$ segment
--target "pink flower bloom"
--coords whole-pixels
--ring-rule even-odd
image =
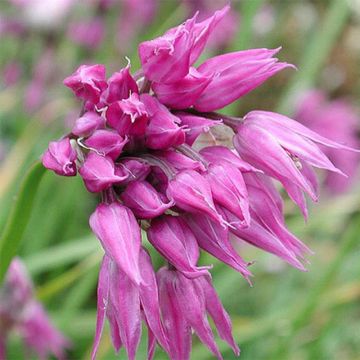
[[[75,161],[77,157],[76,152],[72,147],[68,138],[58,141],[50,142],[47,151],[43,154],[42,158],[42,162],[45,167],[53,171],[59,175],[68,176],[75,176],[77,171]]]
[[[208,274],[207,269],[210,267],[197,267],[196,265],[199,258],[199,250],[195,236],[182,218],[178,217],[165,215],[153,221],[148,231],[148,239],[153,246],[174,266],[187,277],[192,278]]]
[[[126,207],[117,202],[109,204],[102,203],[98,205],[95,211],[90,218],[90,226],[92,230],[100,240],[106,253],[135,284],[139,284],[141,280],[139,265],[139,258],[141,239],[140,229],[132,212]]]
[[[172,359],[177,360],[183,360],[190,359],[191,343],[191,328],[195,331],[200,340],[205,344],[218,359],[223,359],[215,341],[206,313],[211,315],[220,334],[224,338],[230,343],[234,350],[235,354],[239,355],[240,352],[231,335],[231,324],[228,316],[217,297],[216,293],[212,287],[211,282],[205,277],[189,280],[177,271],[161,268],[157,274],[160,298],[160,304],[169,341],[170,350]]]
[[[237,128],[237,134],[234,139],[234,145],[241,156],[246,160],[269,175],[279,180],[288,192],[289,196],[299,205],[306,216],[306,208],[299,190],[305,191],[313,200],[317,201],[317,197],[316,188],[314,182],[314,177],[308,165],[343,174],[340,170],[335,167],[316,144],[321,144],[331,148],[348,150],[353,151],[353,149],[322,137],[299,123],[282,115],[269,112],[259,111],[253,111],[246,115],[243,123]],[[262,145],[260,146],[253,146],[254,142]]]
[[[204,216],[193,214],[190,216],[186,216],[185,220],[195,236],[200,247],[207,252],[239,272],[247,279],[248,279],[251,274],[247,267],[246,262],[238,255],[230,242],[228,228],[225,228],[212,220],[208,216]]]
[[[51,354],[55,355],[58,359],[65,359],[65,349],[69,347],[70,343],[52,324],[41,304],[35,298],[32,282],[22,262],[16,257],[11,263],[6,276],[4,285],[0,290],[0,322],[1,326],[0,337],[0,359],[6,359],[6,340],[10,332],[14,330],[21,336],[29,352],[35,352],[39,359],[44,360],[48,358]]]
[[[145,133],[145,145],[151,149],[166,149],[172,146],[177,146],[183,144],[185,141],[185,131],[178,125],[180,121],[177,117],[170,113],[168,109],[154,98],[148,95],[144,95],[140,98],[144,103],[146,107],[149,118],[149,123],[146,128]]]
[[[255,49],[251,50],[241,51],[217,56],[209,59],[199,66],[198,70],[200,74],[207,76],[212,76],[212,80],[195,102],[194,107],[200,111],[213,111],[222,108],[243,96],[260,85],[273,75],[287,67],[294,67],[286,63],[277,62],[278,59],[271,57],[277,53],[280,49],[271,50],[265,49]]]
[[[109,78],[107,82],[108,86],[106,90],[103,92],[102,99],[108,104],[125,99],[128,99],[132,93],[138,93],[138,87],[136,82],[130,73],[130,64],[118,72],[116,72]]]
[[[150,174],[151,170],[149,165],[144,162],[139,161],[134,159],[126,159],[118,163],[116,168],[115,173],[120,176],[127,176],[127,178],[122,181],[122,185],[126,185],[134,181],[141,181],[145,180],[148,175]]]
[[[187,212],[194,213],[198,213],[209,216],[214,220],[222,224],[224,223],[224,221],[217,211],[214,204],[210,185],[205,178],[195,171],[191,170],[186,170],[178,173],[175,178],[170,181],[167,190],[167,196],[175,201],[176,206]]]
[[[118,158],[128,140],[123,138],[117,133],[113,131],[103,129],[105,130],[97,130],[84,141],[85,145],[90,148],[96,149],[100,153],[105,156],[109,156],[114,161]]]
[[[175,109],[185,109],[193,105],[212,80],[212,76],[201,75],[196,69],[191,67],[188,74],[183,78],[177,81],[168,84],[164,83],[154,83],[152,87],[160,102]]]
[[[96,113],[97,112],[88,111],[81,117],[76,120],[74,125],[72,129],[72,133],[77,136],[82,137],[91,135],[95,130],[100,129],[105,127],[105,119],[101,116]]]
[[[156,156],[161,159],[163,159],[174,168],[177,170],[195,170],[202,171],[202,172],[206,171],[204,164],[199,161],[192,159],[185,155],[179,152],[177,152],[170,150],[166,150],[168,151],[160,151],[156,152]]]
[[[236,215],[241,219],[244,224],[249,225],[250,221],[249,202],[247,190],[241,171],[231,164],[226,162],[221,163],[214,163],[209,166],[207,175],[206,177],[210,185],[213,197],[216,203],[220,204]]]
[[[162,36],[153,40],[144,42],[139,45],[139,55],[144,73],[149,80],[160,83],[172,83],[180,80],[188,74],[190,66],[198,59],[205,46],[209,36],[214,29],[217,23],[225,14],[230,7],[226,7],[222,10],[218,11],[210,18],[199,23],[196,23],[197,14],[183,24],[175,28],[169,30]]]
[[[79,169],[79,173],[83,179],[85,185],[89,192],[99,192],[111,187],[111,185],[116,183],[120,183],[127,178],[127,175],[120,176],[115,174],[115,166],[113,161],[111,157],[99,155],[94,152],[90,152],[86,159],[84,163]]]
[[[145,219],[149,219],[154,218],[161,215],[168,209],[175,204],[171,201],[165,202],[161,199],[160,195],[148,182],[144,181],[132,181],[127,187],[121,196],[125,206],[129,207],[134,213],[137,217]]]
[[[360,143],[357,136],[359,125],[359,117],[354,108],[346,101],[342,99],[331,101],[327,100],[325,94],[320,91],[312,90],[303,95],[297,105],[297,111],[294,118],[314,131],[330,139],[346,144],[355,148],[360,148]],[[327,147],[320,145],[322,150],[334,164],[345,172],[349,176],[349,180],[331,173],[326,174],[325,184],[331,192],[337,194],[346,191],[356,178],[356,174],[359,166],[359,155],[356,153],[345,153],[336,149]]]
[[[105,253],[99,277],[97,321],[92,359],[96,357],[105,318],[109,320],[111,339],[116,352],[124,346],[130,359],[135,359],[140,339],[142,318],[148,329],[148,360],[153,359],[157,342],[175,360],[185,360],[190,358],[192,329],[218,359],[222,359],[208,321],[207,314],[211,316],[221,338],[227,342],[238,356],[239,350],[232,336],[230,320],[210,282],[210,266],[198,266],[200,248],[237,271],[250,283],[250,262],[246,262],[238,252],[237,245],[245,242],[279,257],[303,272],[306,256],[312,252],[286,228],[282,199],[271,178],[278,179],[306,217],[305,191],[316,201],[318,194],[317,178],[312,166],[341,173],[318,146],[334,149],[355,150],[317,134],[297,122],[279,114],[253,110],[242,119],[212,112],[231,103],[255,88],[280,70],[292,66],[273,57],[279,50],[255,49],[220,55],[204,61],[197,69],[193,67],[218,25],[225,21],[230,7],[226,6],[203,21],[198,21],[198,14],[156,39],[144,42],[139,47],[141,67],[132,77],[129,64],[106,80],[103,65],[82,66],[64,82],[83,102],[81,114],[70,134],[44,154],[44,164],[61,174],[75,174],[77,165],[86,187],[91,192],[101,192],[102,201],[90,217],[90,227],[100,241]],[[150,257],[142,247],[142,237],[147,234],[149,242],[168,263],[168,268],[160,269],[156,280]],[[132,5],[138,14],[129,15],[129,21],[144,16],[138,0],[131,3],[126,0],[124,6]],[[205,142],[198,137],[207,132]]]
[[[181,112],[175,114],[181,120],[181,124],[186,128],[186,143],[191,146],[202,133],[209,132],[211,127],[216,126],[222,123],[221,121],[217,121],[198,116],[193,115],[189,113]]]
[[[224,163],[228,163],[235,167],[244,173],[249,172],[258,172],[258,170],[242,159],[231,150],[224,146],[216,145],[218,146],[209,146],[201,149],[200,154],[208,161],[213,163],[217,163],[219,162]]]
[[[112,103],[109,107],[106,112],[107,123],[113,128],[117,130],[121,136],[131,135],[135,135],[139,136],[144,135],[145,131],[148,121],[148,115],[147,110],[145,106],[136,93],[132,93],[128,98]]]
[[[100,270],[98,289],[98,310],[96,331],[94,345],[92,355],[92,359],[96,359],[96,354],[100,340],[105,319],[105,315],[109,319],[112,342],[117,352],[124,345],[130,360],[135,358],[141,335],[141,313],[143,313],[149,332],[154,337],[152,341],[158,340],[161,345],[166,349],[168,348],[166,335],[161,320],[158,291],[155,275],[152,266],[150,257],[142,248],[139,255],[139,259],[141,274],[144,282],[138,286],[133,283],[130,279],[110,258],[105,255]]]
[[[107,85],[105,79],[105,73],[106,71],[104,65],[81,65],[74,74],[68,77],[64,80],[64,85],[70,88],[78,98],[89,101],[95,104],[97,104],[99,101],[101,93],[106,89]]]

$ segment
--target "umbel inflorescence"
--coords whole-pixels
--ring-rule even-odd
[[[70,135],[50,144],[43,157],[43,165],[61,175],[73,176],[79,173],[88,191],[101,194],[102,200],[90,218],[90,227],[100,241],[105,253],[100,271],[98,287],[98,313],[93,355],[95,359],[105,319],[109,321],[112,340],[116,352],[124,346],[130,359],[134,359],[140,339],[142,319],[148,328],[148,359],[153,358],[157,342],[173,360],[185,360],[190,358],[192,329],[218,359],[222,359],[206,315],[212,317],[220,337],[228,343],[236,354],[241,353],[232,336],[230,319],[212,285],[209,266],[198,266],[200,248],[239,272],[248,280],[251,275],[248,264],[235,250],[235,244],[246,242],[282,258],[294,267],[304,271],[304,256],[311,251],[286,228],[283,213],[283,202],[271,179],[278,180],[306,217],[307,213],[304,192],[317,201],[317,182],[312,166],[340,173],[316,144],[342,149],[352,149],[324,138],[295,121],[279,114],[262,111],[253,111],[240,118],[224,116],[215,112],[241,97],[281,70],[292,66],[273,57],[280,50],[256,49],[235,52],[213,57],[194,67],[216,25],[228,11],[226,7],[205,20],[197,23],[197,15],[155,39],[141,43],[139,47],[141,69],[131,76],[129,65],[106,79],[104,65],[83,65],[64,82],[83,103],[81,117],[77,119]],[[200,149],[196,142],[198,135],[224,125],[232,129],[234,149],[224,146],[214,137],[213,144]],[[167,264],[155,273],[148,253],[142,245],[142,229],[151,244],[164,258]]]

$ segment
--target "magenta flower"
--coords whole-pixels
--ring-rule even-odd
[[[126,207],[116,202],[110,204],[100,203],[90,218],[90,227],[99,239],[106,253],[122,270],[134,283],[139,284],[141,280],[139,265],[139,258],[141,239],[140,229],[132,212]]]
[[[231,324],[228,315],[223,308],[211,283],[208,276],[192,279],[188,279],[179,272],[169,269],[163,268],[158,271],[157,277],[160,297],[160,304],[164,320],[166,332],[168,336],[171,355],[171,359],[178,360],[183,360],[190,359],[191,345],[191,330],[193,329],[199,338],[210,350],[218,359],[223,359],[215,342],[214,336],[207,318],[207,312],[213,319],[216,327],[221,337],[230,344],[233,349],[235,354],[239,355],[240,351],[231,335]]]
[[[301,191],[308,193],[313,200],[317,201],[318,197],[316,189],[315,177],[309,165],[312,166],[343,174],[340,170],[336,168],[322,151],[317,144],[321,144],[331,148],[353,151],[353,149],[323,137],[314,132],[297,122],[282,115],[269,112],[259,111],[253,111],[246,115],[242,124],[237,127],[237,134],[234,138],[234,145],[241,156],[246,160],[265,172],[266,174],[279,180],[287,191],[289,195],[300,207],[305,216],[307,212]],[[257,141],[261,146],[253,146],[254,141]]]
[[[64,85],[70,88],[74,93],[78,97],[84,100],[88,100],[92,103],[97,104],[100,98],[100,94],[106,89],[107,85],[105,79],[106,71],[104,65],[91,65],[93,66],[82,65],[75,73],[68,77],[64,81]]]
[[[108,108],[106,112],[106,116],[108,123],[108,125],[117,130],[121,136],[132,135],[144,135],[148,121],[148,114],[144,104],[141,102],[137,93],[132,93],[128,98],[112,103]]]
[[[174,205],[173,201],[164,202],[162,199],[160,194],[156,191],[152,185],[145,181],[132,181],[127,187],[123,193],[122,192],[121,198],[125,205],[131,209],[137,217],[145,219],[150,219],[159,216]]]
[[[50,142],[48,149],[44,154],[42,158],[43,165],[47,168],[52,170],[59,175],[68,176],[75,176],[77,171],[75,161],[77,157],[76,152],[72,147],[69,138],[64,139],[59,141]]]
[[[79,169],[79,173],[82,177],[85,185],[89,192],[99,192],[104,190],[110,188],[112,184],[120,183],[127,178],[127,175],[117,175],[115,172],[115,167],[114,163],[110,157],[91,152],[87,157],[83,164]]]
[[[100,241],[105,253],[98,282],[98,315],[92,359],[96,357],[105,318],[109,320],[112,343],[116,351],[124,346],[130,360],[135,358],[140,339],[142,318],[148,329],[148,359],[153,359],[157,343],[166,351],[172,360],[185,360],[190,358],[192,329],[218,359],[222,359],[207,318],[211,316],[221,338],[227,342],[238,356],[239,350],[231,334],[231,322],[210,282],[210,265],[199,265],[200,250],[205,251],[238,272],[250,283],[251,274],[249,267],[252,263],[241,256],[237,244],[245,242],[277,256],[303,272],[310,250],[288,230],[285,223],[281,197],[271,178],[278,179],[306,216],[305,191],[316,201],[318,196],[317,180],[312,166],[341,173],[331,162],[318,145],[334,149],[354,150],[325,138],[283,115],[261,111],[252,111],[242,119],[211,112],[226,106],[260,85],[271,76],[290,65],[272,57],[280,50],[256,49],[215,56],[194,67],[210,37],[229,10],[227,6],[202,21],[198,21],[198,14],[158,38],[139,44],[141,68],[132,77],[129,64],[105,80],[105,69],[102,65],[82,66],[64,82],[84,104],[72,131],[60,144],[50,146],[44,157],[44,166],[61,174],[76,174],[77,168],[89,192],[101,193],[102,200],[90,218],[90,227]],[[166,262],[166,266],[159,270],[156,280],[150,257],[142,246],[153,246]],[[207,131],[211,146],[202,146],[199,136]],[[230,146],[232,136],[235,149]]]
[[[95,338],[92,355],[92,359],[95,359],[101,336],[106,315],[109,321],[112,341],[117,353],[123,345],[124,346],[130,360],[135,359],[135,355],[139,344],[141,333],[141,323],[142,315],[145,320],[151,339],[149,348],[150,353],[154,351],[156,339],[166,351],[168,348],[168,342],[161,319],[157,284],[150,257],[145,250],[141,249],[139,255],[139,260],[141,275],[144,282],[137,287],[130,279],[109,257],[105,255],[100,270],[98,288],[98,312]],[[152,358],[149,354],[149,359]]]
[[[17,332],[23,339],[29,353],[35,353],[39,359],[44,360],[49,358],[51,353],[58,359],[65,359],[65,352],[66,348],[70,347],[70,343],[53,325],[41,304],[35,299],[35,295],[33,289],[33,285],[24,265],[19,258],[15,258],[11,263],[6,276],[4,285],[0,290],[0,322],[1,326],[0,337],[0,359],[6,359],[6,343],[8,335],[13,331]]]
[[[180,217],[171,216],[165,215],[153,221],[148,231],[148,238],[151,244],[172,264],[187,277],[192,278],[208,274],[207,269],[209,267],[196,267],[199,257],[199,250],[197,240],[185,221]]]
[[[95,112],[89,111],[88,111],[81,117],[76,120],[74,125],[72,129],[72,133],[77,136],[82,137],[87,136],[92,134],[95,130],[100,129],[105,127],[105,119],[101,116]]]
[[[281,49],[270,50],[266,49],[256,49],[252,50],[242,51],[217,56],[206,61],[198,67],[199,73],[205,76],[212,76],[212,80],[195,102],[193,104],[196,109],[200,111],[211,111],[220,109],[231,103],[260,85],[276,73],[288,67],[294,67],[290,64],[277,62],[277,59],[272,57]]]

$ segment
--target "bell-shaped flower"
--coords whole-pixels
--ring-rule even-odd
[[[132,210],[136,217],[143,219],[150,219],[161,215],[168,209],[174,205],[173,201],[164,202],[162,198],[152,185],[146,181],[134,181],[129,183],[125,190],[121,195],[121,198],[125,206],[129,207]]]
[[[103,156],[91,151],[86,158],[84,163],[79,169],[79,173],[83,179],[85,185],[88,191],[93,192],[99,192],[104,190],[108,188],[113,184],[121,182],[127,178],[128,174],[120,175],[120,176],[115,174],[115,166],[113,160],[107,156]]]
[[[64,81],[64,85],[70,88],[78,98],[80,98],[86,101],[89,101],[93,104],[97,104],[99,101],[101,93],[106,89],[107,85],[105,77],[106,75],[106,70],[104,65],[82,65],[77,69],[75,73],[68,77]]]
[[[186,170],[177,173],[175,177],[169,181],[167,192],[168,198],[174,200],[177,207],[191,213],[198,213],[207,215],[222,225],[224,222],[223,218],[218,213],[214,204],[210,185],[204,176],[193,170]]]
[[[214,146],[209,146],[201,149],[199,152],[205,159],[211,163],[221,163],[225,162],[229,163],[239,169],[242,173],[251,172],[258,172],[261,170],[258,170],[248,163],[242,159],[236,154],[231,150],[225,146],[218,145]]]
[[[204,117],[199,116],[184,112],[179,112],[175,115],[181,120],[181,124],[186,128],[186,143],[191,146],[199,136],[203,133],[209,132],[210,128],[214,126],[218,125],[222,123],[222,121],[209,119]]]
[[[251,275],[250,271],[247,268],[247,264],[237,253],[231,244],[229,238],[229,229],[223,227],[216,222],[212,221],[208,216],[193,214],[189,215],[186,215],[185,219],[192,232],[195,236],[200,247],[216,258],[238,271],[248,280]]]
[[[199,248],[195,237],[186,223],[181,217],[166,215],[162,216],[162,217],[152,220],[151,225],[147,232],[149,242],[178,270],[182,272],[187,277],[192,278],[209,274],[206,270],[210,267],[197,267],[196,265],[199,258]]]
[[[181,79],[189,73],[191,51],[194,41],[194,36],[192,32],[196,19],[196,17],[194,17],[178,27],[170,30],[160,37],[152,40],[141,43],[138,48],[140,60],[142,65],[143,72],[148,80],[156,82],[170,83]]]
[[[108,87],[103,93],[101,99],[103,101],[107,104],[109,104],[125,99],[129,98],[132,93],[138,93],[138,87],[134,79],[130,73],[130,63],[124,68],[119,71],[120,72],[116,72],[107,80]]]
[[[105,119],[97,113],[93,111],[88,111],[82,116],[76,120],[74,125],[72,129],[72,134],[77,135],[75,136],[83,137],[91,135],[95,130],[104,128],[105,126]]]
[[[291,249],[284,246],[280,239],[259,220],[254,213],[251,213],[252,217],[250,226],[244,227],[239,219],[227,209],[219,207],[219,211],[223,214],[222,215],[231,225],[229,229],[232,235],[236,235],[231,237],[231,241],[234,245],[238,242],[240,243],[245,242],[277,256],[296,268],[302,271],[306,271],[303,265],[298,259],[295,253]]]
[[[159,151],[155,153],[157,157],[163,159],[175,169],[178,170],[194,170],[205,171],[206,169],[204,165],[204,164],[185,155],[172,149],[164,151]]]
[[[56,174],[66,176],[75,176],[77,172],[76,166],[76,162],[77,156],[75,149],[72,148],[69,138],[64,138],[64,139],[57,141],[50,142],[48,148],[42,157],[42,162],[44,166],[48,169],[53,170]]]
[[[125,186],[131,182],[136,181],[144,181],[151,171],[150,166],[146,162],[134,159],[125,159],[117,163],[115,169],[115,174],[121,176],[127,176],[127,178],[123,180],[122,185]]]
[[[92,359],[95,360],[104,325],[106,316],[109,320],[111,336],[115,350],[119,351],[122,346],[124,346],[128,354],[129,359],[134,359],[136,354],[140,339],[141,333],[141,311],[148,328],[152,335],[152,346],[154,349],[157,340],[164,349],[168,352],[168,343],[163,325],[161,321],[159,298],[156,277],[152,265],[150,257],[145,250],[141,249],[139,260],[141,274],[144,282],[137,286],[131,282],[127,275],[105,254],[100,270],[97,295],[97,322],[92,354]]]
[[[139,55],[144,73],[147,79],[154,82],[161,83],[171,83],[183,79],[189,72],[190,66],[196,62],[204,48],[210,35],[214,30],[219,21],[224,17],[230,6],[226,6],[221,10],[215,12],[214,15],[199,23],[196,23],[197,13],[193,17],[182,24],[169,30],[162,36],[153,40],[144,42],[139,45]]]
[[[212,76],[212,80],[194,104],[194,108],[200,111],[212,111],[223,108],[260,85],[273,75],[287,67],[293,67],[292,65],[285,63],[278,62],[278,59],[271,57],[279,51],[279,49],[272,50],[266,49],[253,49],[220,55],[209,59],[199,66],[198,71],[205,76]]]
[[[203,51],[209,39],[213,33],[217,30],[217,26],[226,16],[230,10],[230,6],[226,4],[221,10],[215,11],[213,15],[202,21],[198,23],[196,23],[193,29],[194,38],[194,43],[191,51],[190,62],[191,65],[196,62]],[[220,28],[218,31],[223,31]]]
[[[145,145],[151,149],[160,150],[169,148],[169,147],[181,145],[185,142],[185,131],[179,126],[180,120],[155,98],[149,95],[145,94],[141,96],[141,98],[145,105],[149,116],[149,123],[146,128],[145,133]]]
[[[183,78],[175,82],[167,83],[153,83],[152,88],[160,102],[174,109],[185,109],[191,107],[206,88],[211,81],[213,77],[200,74],[195,68],[191,67],[188,74]]]
[[[139,265],[139,257],[141,241],[141,235],[140,228],[134,215],[128,208],[117,202],[110,203],[112,204],[100,203],[95,211],[90,217],[89,223],[92,230],[100,241],[106,253],[116,264],[135,284],[139,284],[141,280]]]
[[[320,144],[328,147],[353,151],[358,151],[351,148],[331,140],[325,138],[305,127],[299,123],[282,115],[270,112],[260,111],[253,111],[246,115],[243,122],[238,126],[236,135],[234,138],[234,144],[238,152],[244,159],[274,178],[280,181],[288,192],[289,195],[300,207],[305,215],[306,213],[305,204],[302,197],[301,190],[309,194],[314,201],[317,201],[316,185],[314,181],[314,175],[309,166],[312,166],[343,174],[340,170],[336,168],[316,144]]]
[[[148,115],[144,104],[140,101],[138,93],[132,93],[128,98],[118,101],[110,105],[106,112],[106,117],[108,125],[117,130],[121,136],[135,135],[139,136],[144,135],[146,127],[148,120]]]
[[[285,247],[293,252],[298,258],[304,258],[304,254],[312,254],[311,250],[306,246],[286,228],[284,216],[282,212],[282,206],[278,205],[279,201],[282,201],[273,184],[266,177],[259,174],[252,174],[244,174],[244,179],[248,190],[252,217],[258,219],[258,221],[265,225],[282,243]]]
[[[223,358],[215,342],[214,335],[211,329],[207,316],[207,311],[211,316],[216,309],[219,313],[213,317],[215,324],[222,338],[226,338],[233,348],[236,354],[239,354],[239,350],[232,337],[230,321],[217,296],[212,301],[206,296],[216,294],[214,289],[210,290],[211,282],[204,277],[193,279],[188,279],[178,271],[162,268],[158,271],[157,276],[159,287],[160,303],[165,327],[168,335],[171,359],[176,360],[186,360],[190,359],[191,344],[191,328],[195,331],[201,342],[205,344],[216,357],[218,360]]]
[[[84,144],[88,147],[95,150],[99,153],[110,158],[115,161],[119,156],[128,140],[123,138],[116,132],[109,130],[96,130],[93,134],[84,141]]]
[[[241,171],[230,163],[228,162],[218,162],[210,165],[207,172],[206,177],[210,185],[213,197],[216,202],[235,214],[244,224],[245,227],[250,224],[249,202],[248,193]]]

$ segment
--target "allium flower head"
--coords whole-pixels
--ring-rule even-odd
[[[312,166],[340,173],[317,145],[321,144],[334,149],[354,150],[327,139],[293,120],[279,114],[260,111],[249,112],[243,119],[226,116],[215,112],[246,94],[280,71],[293,66],[273,58],[280,49],[254,49],[216,56],[194,67],[210,37],[229,10],[228,5],[202,21],[198,21],[198,14],[158,38],[139,44],[141,68],[132,76],[129,64],[106,80],[104,65],[83,65],[64,82],[84,104],[71,134],[48,149],[52,157],[44,156],[43,162],[46,167],[66,176],[62,167],[78,170],[88,191],[101,194],[101,201],[90,218],[90,227],[100,241],[105,253],[98,282],[98,315],[93,354],[95,359],[105,318],[109,320],[112,342],[116,351],[124,346],[130,360],[135,358],[141,334],[141,318],[145,321],[149,335],[148,358],[152,359],[158,343],[173,360],[186,360],[190,358],[192,329],[218,359],[222,359],[207,318],[212,317],[219,334],[238,355],[239,350],[231,334],[231,322],[211,284],[210,265],[198,264],[201,249],[236,270],[250,283],[252,262],[244,259],[238,252],[236,243],[247,243],[279,257],[300,270],[305,271],[306,255],[312,252],[286,228],[281,197],[271,178],[281,181],[290,196],[306,214],[304,192],[317,201],[316,177]],[[143,247],[152,245],[166,261],[167,266],[160,269],[155,276],[150,257]],[[228,147],[217,138],[215,129],[220,126],[232,134],[235,149]],[[212,146],[201,147],[198,137],[206,131],[215,139]],[[147,235],[149,242],[142,242]]]

